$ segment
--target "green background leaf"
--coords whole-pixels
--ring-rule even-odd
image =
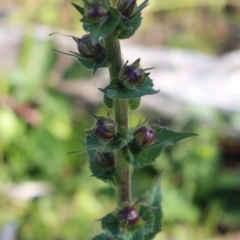
[[[160,187],[161,179],[161,175],[157,180],[155,184],[151,190],[146,193],[146,202],[149,206],[153,207],[152,209],[155,219],[152,231],[151,232],[151,233],[146,236],[145,235],[145,240],[149,240],[153,239],[155,235],[161,231],[162,222],[163,214],[162,216],[161,202],[162,200]]]

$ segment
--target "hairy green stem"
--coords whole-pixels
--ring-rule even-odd
[[[119,186],[117,192],[118,204],[120,205],[124,202],[131,202],[131,179],[130,166],[124,158],[126,157],[126,147],[121,148],[123,149],[116,150],[115,154],[116,156],[116,165],[117,175]],[[122,65],[122,61],[120,45],[115,33],[110,34],[105,40],[105,47],[109,62],[111,63],[111,67],[109,69],[111,79],[117,77]],[[127,133],[128,129],[128,100],[124,99],[113,99],[113,104],[114,118],[116,122],[118,127],[118,131]]]

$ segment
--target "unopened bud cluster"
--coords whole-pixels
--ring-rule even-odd
[[[108,168],[114,168],[115,166],[115,156],[113,152],[102,152],[97,150],[96,152],[96,156],[95,159],[97,164],[103,167]]]
[[[136,13],[137,7],[136,0],[119,0],[117,3],[117,8],[121,13],[124,16],[128,18],[130,18]]]
[[[105,55],[104,49],[100,43],[99,42],[95,44],[92,42],[90,34],[85,34],[83,37],[76,40],[77,44],[78,50],[81,56],[85,58],[96,58],[101,57],[104,53]]]
[[[137,146],[142,147],[148,146],[152,144],[154,142],[155,138],[155,131],[151,128],[147,126],[140,126],[136,128],[133,134],[134,136],[134,142]]]
[[[136,225],[140,218],[139,214],[136,209],[132,206],[127,206],[119,210],[118,217],[121,222],[125,225],[130,227]]]
[[[95,137],[101,140],[105,141],[109,141],[113,139],[116,134],[116,122],[112,119],[110,117],[108,118],[103,117],[93,116],[97,121],[95,123],[93,127],[92,131]]]
[[[108,10],[109,8],[108,1],[104,0],[100,0],[90,1],[84,0],[85,8],[84,6],[85,12],[83,17],[81,20],[82,22],[89,23],[97,24],[98,23],[103,23],[107,20],[108,16]]]
[[[119,75],[119,79],[125,87],[129,88],[133,88],[138,85],[142,83],[143,83],[150,73],[145,73],[145,71],[144,70],[140,68],[140,59],[137,59],[133,64],[129,65],[127,65],[125,64],[120,71]]]

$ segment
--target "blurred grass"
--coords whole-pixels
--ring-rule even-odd
[[[82,147],[77,138],[83,139],[84,135],[81,130],[90,128],[92,124],[89,117],[93,110],[99,114],[106,114],[107,110],[97,104],[93,106],[80,97],[76,100],[73,96],[67,96],[58,91],[57,86],[60,78],[67,81],[89,77],[92,73],[83,69],[75,62],[69,63],[65,60],[59,64],[59,56],[53,51],[54,43],[50,40],[36,40],[33,36],[32,28],[38,24],[46,24],[52,27],[81,32],[81,27],[78,21],[79,16],[68,1],[32,1],[28,0],[16,1],[1,1],[0,10],[9,9],[10,13],[8,17],[3,19],[2,24],[9,26],[25,27],[26,31],[19,47],[19,52],[16,66],[10,69],[1,68],[0,93],[0,229],[11,220],[19,224],[18,239],[27,240],[49,239],[88,240],[100,231],[99,222],[95,221],[115,208],[114,193],[108,186],[90,177],[86,154],[69,155],[65,153]],[[223,154],[221,144],[230,140],[224,139],[220,130],[224,125],[239,127],[239,115],[222,115],[210,109],[202,111],[197,114],[190,109],[173,120],[156,112],[157,117],[167,120],[163,124],[178,130],[182,129],[199,133],[200,137],[186,140],[171,149],[167,149],[154,166],[135,172],[134,178],[138,184],[133,186],[135,198],[143,194],[153,182],[156,176],[164,169],[162,182],[164,220],[164,231],[156,239],[209,239],[213,235],[221,235],[220,226],[228,231],[237,231],[240,227],[240,208],[238,200],[240,176],[237,168],[226,166],[229,159]],[[175,1],[152,1],[145,13],[146,21],[139,32],[131,41],[153,45],[196,49],[217,54],[238,46],[233,37],[233,29],[227,27],[229,22],[235,26],[239,18],[238,1]],[[20,197],[11,197],[6,191],[11,183],[24,183],[29,181],[38,181],[48,185],[51,190],[49,195],[22,201]],[[131,118],[130,126],[137,124],[140,118],[145,118],[143,113],[137,112]],[[204,124],[209,117],[215,123],[209,126]],[[234,145],[239,146],[239,139],[233,139]],[[55,72],[61,69],[61,76]]]

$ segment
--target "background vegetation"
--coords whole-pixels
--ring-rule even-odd
[[[39,25],[47,25],[54,29],[62,29],[83,34],[78,21],[79,17],[69,2],[64,0],[24,0],[18,1],[5,0],[0,3],[1,26],[8,29],[17,28],[24,32],[17,50],[17,58],[11,67],[1,66],[0,87],[0,229],[4,229],[9,224],[13,223],[18,225],[18,239],[25,240],[61,240],[90,239],[100,231],[99,223],[95,221],[114,208],[113,191],[106,185],[95,179],[91,178],[85,154],[77,155],[67,155],[68,152],[82,147],[78,139],[84,138],[82,130],[92,126],[89,116],[93,111],[99,114],[106,113],[98,101],[91,101],[71,93],[65,94],[59,87],[63,81],[68,81],[86,79],[91,74],[65,56],[64,59],[51,50],[55,47],[54,40],[43,35],[41,40],[35,38],[34,29]],[[222,236],[226,239],[236,239],[236,234],[240,229],[240,176],[239,172],[240,156],[240,138],[239,132],[240,117],[239,113],[225,112],[205,106],[187,106],[183,115],[171,117],[159,112],[154,114],[160,118],[163,125],[182,130],[187,130],[201,134],[198,138],[187,139],[172,149],[167,149],[158,162],[142,172],[141,178],[136,180],[139,184],[134,188],[135,196],[143,193],[163,169],[162,185],[164,218],[163,232],[156,239],[169,239],[180,240],[197,239],[202,240]],[[140,31],[131,39],[131,43],[151,45],[193,49],[217,55],[238,48],[240,35],[240,5],[238,1],[176,0],[167,1],[151,0],[151,4],[145,12],[145,21]],[[148,115],[153,115],[151,109],[143,109],[130,119],[134,124]],[[42,184],[33,186],[29,183]],[[3,59],[8,56],[1,55]]]

